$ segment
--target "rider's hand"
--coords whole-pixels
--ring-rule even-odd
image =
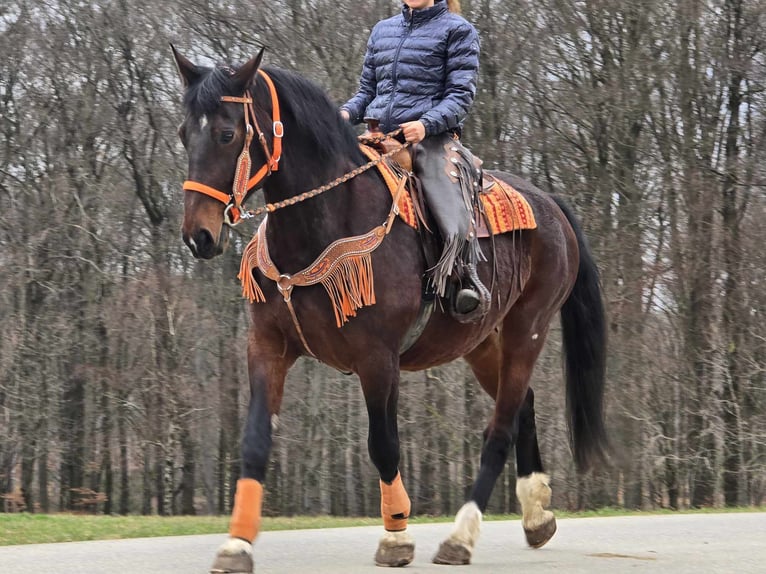
[[[425,125],[420,121],[403,122],[400,126],[403,131],[403,135],[406,141],[414,144],[418,143],[424,139],[426,134]]]
[[[342,109],[340,111],[340,114],[343,120],[348,121],[349,121],[350,117],[348,110]]]

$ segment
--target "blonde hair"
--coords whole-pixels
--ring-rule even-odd
[[[449,11],[457,14],[461,14],[461,11],[460,0],[447,0],[447,4]]]

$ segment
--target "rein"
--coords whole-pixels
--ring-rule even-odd
[[[242,212],[237,223],[242,220],[273,212],[279,209],[299,203],[317,196],[344,183],[377,165],[383,161],[409,146],[409,142],[404,144],[381,155],[375,159],[337,178],[326,184],[319,187],[279,202],[266,204],[265,206]],[[400,130],[396,130],[390,133],[396,135]]]

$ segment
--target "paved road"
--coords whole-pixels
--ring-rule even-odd
[[[450,524],[416,525],[410,529],[416,540],[416,559],[402,574],[459,572],[463,574],[486,574],[499,572],[589,574],[633,572],[670,572],[674,574],[728,573],[745,574],[753,573],[766,574],[766,514],[674,515],[560,520],[558,534],[540,551],[525,547],[519,522],[485,522],[472,565],[467,567],[434,566],[430,560],[439,543],[449,532]],[[196,536],[0,547],[0,574],[32,573],[37,574],[205,574],[217,546],[225,539],[220,535]],[[381,530],[377,526],[320,530],[269,532],[262,534],[256,546],[256,573],[379,574],[389,571],[374,567],[372,559]]]

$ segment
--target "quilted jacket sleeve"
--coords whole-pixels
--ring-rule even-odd
[[[349,112],[349,121],[354,124],[360,123],[364,118],[362,117],[367,107],[374,98],[376,93],[376,71],[374,63],[373,37],[375,33],[374,28],[368,40],[358,92],[340,108]]]
[[[479,64],[480,47],[478,34],[473,26],[466,22],[450,33],[447,48],[445,90],[442,99],[435,107],[423,114],[420,118],[426,129],[426,135],[432,135],[459,128],[466,116],[475,98]]]

